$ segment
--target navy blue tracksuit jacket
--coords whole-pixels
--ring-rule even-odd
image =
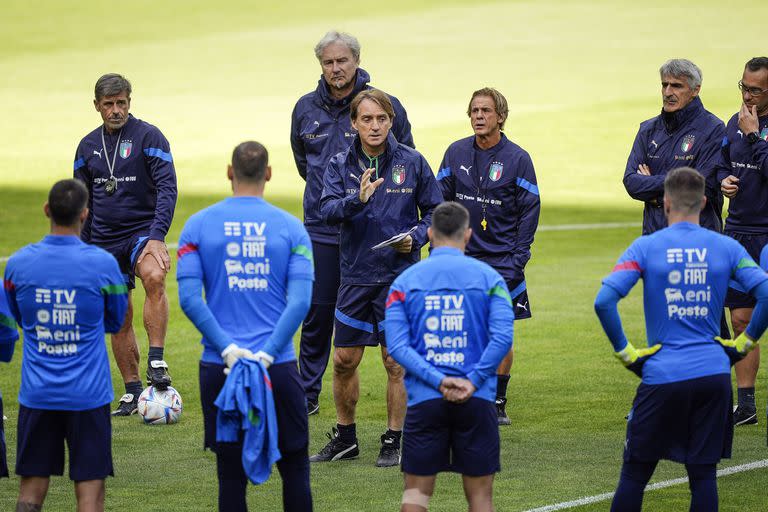
[[[348,148],[356,134],[351,125],[349,105],[356,94],[365,89],[373,89],[368,83],[371,76],[364,70],[358,67],[354,89],[345,99],[337,100],[331,96],[326,82],[321,75],[316,90],[301,97],[293,110],[291,128],[291,144],[298,172],[306,182],[303,201],[304,222],[311,239],[315,242],[335,245],[339,243],[339,226],[330,226],[325,223],[320,212],[320,199],[323,188],[323,177],[332,157]],[[391,130],[398,142],[411,147],[415,147],[407,114],[399,100],[393,96],[389,95],[393,105],[395,116]]]
[[[431,212],[442,200],[435,178],[426,160],[415,150],[397,141],[391,132],[388,134],[386,151],[379,157],[378,177],[383,177],[384,181],[365,204],[359,200],[360,177],[369,166],[368,159],[363,156],[360,143],[357,137],[350,147],[332,158],[324,177],[324,187],[319,205],[324,219],[329,225],[340,225],[341,284],[370,285],[388,285],[405,269],[420,259],[419,249],[428,242],[427,229],[431,222]],[[373,251],[372,246],[402,232],[408,231],[414,226],[412,251],[408,254],[402,254],[389,247]]]
[[[147,231],[149,239],[163,241],[172,222],[177,196],[177,187],[175,169],[168,141],[156,127],[130,115],[121,132],[112,134],[104,133],[105,150],[102,143],[103,125],[86,135],[77,147],[74,165],[74,177],[84,182],[89,192],[89,205],[90,213],[81,233],[82,240],[89,243],[105,243],[128,238],[139,231]],[[106,158],[112,163],[113,156],[115,161],[114,175],[117,181],[117,189],[111,197],[105,191],[105,184],[110,176]]]
[[[724,231],[745,234],[768,234],[768,116],[759,118],[759,128],[761,139],[754,144],[750,144],[745,134],[740,131],[738,124],[738,114],[734,114],[728,123],[720,154],[720,160],[717,170],[717,179],[719,183],[730,174],[739,178],[737,195],[729,201],[728,215]]]
[[[701,226],[718,232],[722,231],[722,212],[723,200],[716,174],[719,152],[725,131],[723,122],[705,109],[699,97],[695,97],[689,104],[679,111],[669,114],[664,113],[645,121],[641,124],[628,159],[623,181],[625,188],[632,198],[645,202],[642,235],[650,234],[667,226],[663,210],[664,180],[668,172],[678,167],[687,166],[695,169],[705,177],[707,204],[701,214],[700,221]],[[651,170],[651,176],[640,175],[637,171],[640,164],[647,164]]]
[[[531,256],[530,250],[538,224],[540,209],[539,189],[532,161],[528,153],[510,140],[502,133],[500,142],[495,146],[484,151],[476,146],[474,135],[452,143],[444,155],[437,178],[443,198],[448,201],[458,201],[470,211],[470,223],[473,233],[466,249],[466,254],[486,262],[499,272],[508,283],[519,284],[524,278],[524,269]],[[486,219],[486,230],[482,225],[482,218]]]

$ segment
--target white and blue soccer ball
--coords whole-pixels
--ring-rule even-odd
[[[143,420],[145,424],[159,425],[160,424],[173,424],[179,421],[183,409],[182,398],[175,388],[170,387],[162,391],[152,386],[145,388],[138,399],[138,414]]]

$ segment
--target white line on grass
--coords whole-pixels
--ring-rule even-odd
[[[573,508],[609,500],[614,496],[614,492],[610,492],[597,495],[580,498],[575,500],[541,507],[524,511],[527,512],[551,512]],[[767,459],[735,466],[727,467],[717,471],[717,476],[720,477],[761,468],[768,468],[768,459]],[[648,485],[645,490],[648,491],[661,489],[677,485],[683,484],[688,482],[688,477],[683,477],[659,482]]]
[[[642,224],[627,222],[621,223],[615,222],[613,223],[578,224],[552,225],[546,225],[538,227],[537,231],[573,231],[584,230],[609,229],[631,227],[638,227]],[[176,243],[168,243],[168,249],[178,249],[178,244]],[[0,263],[6,262],[9,258],[9,256],[0,257]]]

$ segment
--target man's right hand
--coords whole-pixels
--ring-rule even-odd
[[[230,369],[238,359],[245,358],[254,359],[255,355],[249,350],[240,347],[234,343],[230,343],[221,353],[221,356],[227,368],[224,371],[225,374],[229,374]]]
[[[738,186],[739,178],[732,175],[729,175],[721,181],[721,191],[725,197],[732,198],[737,194],[739,188]]]
[[[359,199],[363,203],[367,203],[370,198],[378,187],[383,183],[384,179],[379,177],[376,181],[371,181],[372,174],[376,170],[373,168],[368,168],[363,174],[360,181]]]
[[[468,400],[476,390],[475,386],[470,380],[461,378],[451,377],[445,377],[442,381],[439,389],[445,400],[457,403],[462,403]]]

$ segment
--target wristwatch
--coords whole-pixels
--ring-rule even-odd
[[[749,143],[750,144],[754,144],[760,140],[760,135],[758,131],[755,131],[748,134],[747,135],[747,139]]]

